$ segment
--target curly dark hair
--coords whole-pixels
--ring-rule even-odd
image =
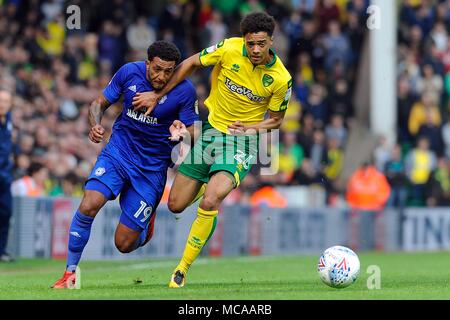
[[[150,62],[153,58],[158,57],[165,61],[173,61],[177,64],[179,63],[181,58],[181,54],[179,50],[173,43],[166,41],[160,40],[162,41],[156,41],[148,47],[147,51],[148,59]]]
[[[266,32],[270,36],[272,36],[274,31],[275,25],[275,21],[273,17],[268,14],[264,12],[255,12],[247,15],[241,22],[240,26],[242,35],[244,36],[249,33]]]

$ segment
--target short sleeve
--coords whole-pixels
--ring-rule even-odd
[[[276,112],[285,111],[287,108],[292,91],[292,79],[291,79],[279,87],[274,93],[269,103],[269,110]]]
[[[127,73],[127,65],[124,65],[116,72],[107,86],[103,91],[103,94],[110,104],[112,104],[118,101],[123,91],[123,86],[126,80]]]
[[[197,95],[194,87],[190,83],[184,91],[183,89],[183,97],[180,101],[181,105],[179,111],[179,120],[184,123],[186,127],[191,126],[194,122],[199,120],[198,109],[198,104]]]
[[[221,61],[227,45],[227,43],[226,38],[218,43],[207,48],[206,48],[200,52],[200,63],[204,66],[209,66],[218,64]]]

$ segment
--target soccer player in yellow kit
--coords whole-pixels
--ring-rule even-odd
[[[262,130],[278,129],[282,122],[291,95],[292,79],[282,62],[272,48],[275,22],[272,16],[262,12],[248,14],[241,22],[242,37],[238,37],[226,39],[188,58],[181,63],[164,89],[159,92],[148,92],[137,94],[133,103],[136,109],[147,107],[146,115],[150,114],[159,99],[198,68],[214,65],[210,94],[205,103],[209,111],[208,121],[202,124],[202,134],[184,161],[180,166],[170,192],[168,206],[172,212],[179,213],[202,196],[198,209],[198,214],[192,225],[181,261],[172,274],[169,287],[176,288],[184,286],[187,272],[214,231],[219,207],[226,196],[237,187],[256,161],[258,150],[258,133]]]

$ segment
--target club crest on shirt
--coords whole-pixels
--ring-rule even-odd
[[[105,172],[106,171],[104,167],[100,167],[96,169],[95,174],[97,176],[102,176]]]
[[[264,74],[262,80],[264,87],[268,87],[269,86],[273,83],[274,79],[270,75],[266,74]]]
[[[167,95],[163,95],[165,96],[161,97],[158,103],[159,104],[163,104],[167,99]]]

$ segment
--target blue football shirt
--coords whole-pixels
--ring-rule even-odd
[[[104,151],[115,158],[119,157],[126,166],[136,166],[144,171],[156,171],[165,170],[172,164],[171,157],[171,152],[176,143],[169,140],[170,135],[169,128],[174,120],[178,119],[188,127],[198,120],[197,99],[195,88],[190,80],[185,80],[180,83],[167,94],[161,98],[158,104],[149,116],[144,117],[144,111],[133,111],[132,100],[137,92],[153,91],[151,84],[146,78],[146,70],[145,61],[126,63],[115,74],[108,85],[103,91],[104,96],[111,104],[116,103],[123,94],[123,110],[115,121],[109,142]]]

